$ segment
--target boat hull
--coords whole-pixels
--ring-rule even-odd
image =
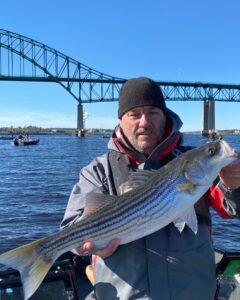
[[[37,145],[39,143],[39,139],[31,139],[27,140],[19,139],[15,139],[12,141],[12,145],[15,146],[22,146]]]

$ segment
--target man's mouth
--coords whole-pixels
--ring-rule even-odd
[[[150,131],[142,131],[137,133],[137,136],[142,135],[147,136],[152,134],[153,132],[149,130]]]
[[[152,132],[143,132],[145,133],[141,133],[136,136],[140,138],[142,137],[143,138],[151,138],[152,136]]]

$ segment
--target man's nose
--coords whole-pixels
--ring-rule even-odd
[[[149,116],[146,114],[142,114],[140,120],[140,124],[141,126],[145,126],[148,125],[150,120],[149,121]]]

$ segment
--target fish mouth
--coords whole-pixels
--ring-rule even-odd
[[[232,158],[239,159],[240,157],[240,153],[230,147],[230,146],[226,141],[222,140],[220,142],[221,147],[223,151],[223,154],[228,158]]]

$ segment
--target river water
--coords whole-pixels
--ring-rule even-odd
[[[1,239],[0,248],[0,253],[21,245],[59,230],[59,225],[64,213],[68,199],[73,185],[77,182],[79,175],[79,170],[97,156],[103,154],[107,148],[108,139],[98,136],[87,136],[84,138],[79,138],[74,136],[60,135],[54,136],[38,136],[40,142],[37,146],[13,147],[8,140],[0,140],[0,235]],[[213,234],[214,244],[218,247],[231,251],[240,250],[239,228],[240,220],[222,220],[213,211]],[[184,143],[190,145],[198,146],[205,143],[204,139],[199,135],[186,134]],[[230,135],[224,137],[235,149],[240,149],[240,135]]]

